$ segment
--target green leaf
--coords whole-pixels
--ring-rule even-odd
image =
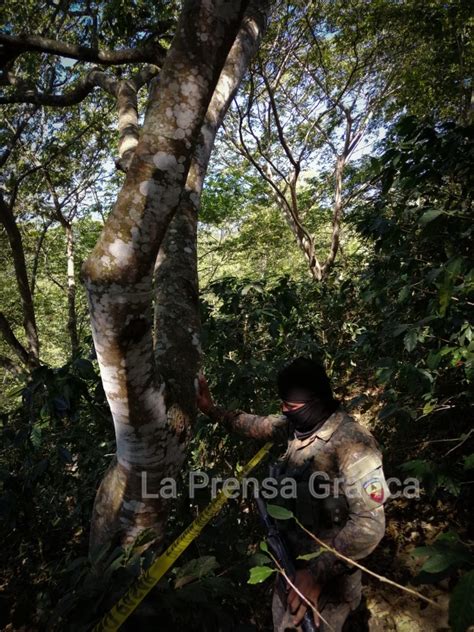
[[[395,337],[396,337],[407,330],[409,326],[408,324],[402,324],[395,327],[392,332],[392,336]]]
[[[249,565],[254,566],[263,566],[269,564],[271,564],[272,560],[267,556],[262,553],[257,552],[251,556],[249,561]]]
[[[429,369],[434,370],[439,366],[442,357],[440,353],[436,353],[432,351],[431,351],[428,356],[426,362]]]
[[[467,455],[464,460],[463,469],[465,470],[469,470],[474,469],[474,452],[473,454]]]
[[[459,536],[453,532],[447,532],[440,535],[432,545],[414,549],[413,554],[414,557],[428,557],[420,571],[432,574],[436,574],[441,573],[449,569],[460,568],[471,562],[472,557],[467,547],[459,541]]]
[[[423,414],[429,414],[435,410],[436,406],[436,402],[430,401],[424,405],[422,410]]]
[[[260,544],[260,549],[265,552],[268,553],[268,546],[266,541],[261,541]]]
[[[413,351],[415,348],[417,344],[418,339],[418,335],[416,330],[410,330],[404,337],[404,343],[405,349],[409,352]]]
[[[273,518],[277,520],[287,520],[293,518],[294,514],[289,510],[283,507],[276,505],[267,504],[267,510],[269,515]]]
[[[250,576],[248,580],[248,584],[256,584],[261,583],[264,581],[274,573],[276,572],[276,570],[266,566],[257,566],[250,569]]]
[[[447,270],[452,279],[455,279],[460,273],[462,268],[463,262],[464,261],[462,257],[454,257],[456,258],[450,260],[446,267]]]
[[[404,463],[399,466],[399,469],[410,474],[415,477],[423,479],[428,475],[432,474],[434,470],[434,464],[430,461],[425,460],[421,459],[416,459]]]
[[[419,220],[419,224],[424,225],[432,221],[445,212],[441,210],[432,209],[432,210],[427,211],[421,216]]]
[[[419,368],[415,369],[417,370],[418,374],[427,380],[431,383],[435,380],[434,379],[431,373],[425,369]]]
[[[176,575],[178,580],[186,580],[179,585],[183,585],[189,581],[203,577],[213,572],[219,565],[215,557],[213,556],[201,556],[201,557],[193,559],[188,562],[180,568],[178,570]]]
[[[320,556],[324,551],[321,547],[318,551],[306,554],[300,555],[296,559],[302,560],[309,561]]]
[[[390,367],[383,367],[378,369],[377,368],[376,375],[377,381],[382,384],[384,384],[388,383],[391,379],[394,373],[394,369]]]
[[[145,529],[139,533],[133,542],[132,546],[132,550],[142,547],[156,540],[156,532],[152,529]]]
[[[402,303],[408,299],[410,295],[410,286],[405,286],[399,291],[398,295],[397,302]],[[395,333],[391,334],[395,336]]]
[[[438,573],[443,571],[455,565],[461,559],[457,555],[448,550],[437,552],[431,555],[426,562],[422,566],[421,570],[429,573]]]
[[[440,315],[444,317],[448,308],[454,288],[454,278],[450,272],[446,271],[442,282],[439,288],[438,297],[439,303]]]
[[[451,596],[449,607],[449,622],[452,628],[453,632],[465,632],[470,625],[474,624],[474,570],[467,573],[463,576],[455,587]]]
[[[41,429],[40,427],[35,425],[32,429],[30,436],[31,442],[35,448],[37,448],[41,445],[42,439],[42,434]]]
[[[183,566],[177,570],[174,586],[176,589],[181,588],[194,581],[212,573],[219,565],[216,559],[213,555],[203,555],[203,556],[189,561]]]
[[[456,532],[450,531],[443,533],[437,537],[436,542],[437,543],[441,542],[454,543],[459,543],[460,541],[459,535]]]

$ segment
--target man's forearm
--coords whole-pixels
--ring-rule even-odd
[[[228,411],[221,407],[213,405],[207,413],[210,419],[224,425],[228,429],[243,435],[247,437],[259,440],[287,440],[287,422],[285,417],[281,415],[276,415],[262,416],[250,414],[240,410],[232,411]]]

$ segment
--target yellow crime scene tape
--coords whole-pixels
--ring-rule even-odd
[[[94,628],[92,632],[115,632],[126,620],[156,584],[165,574],[185,550],[200,533],[210,520],[218,514],[227,501],[230,493],[222,489],[216,497],[169,547],[152,564],[137,580],[124,595],[101,620]],[[236,477],[239,482],[253,469],[257,466],[268,453],[272,446],[270,442],[263,446],[243,468]]]

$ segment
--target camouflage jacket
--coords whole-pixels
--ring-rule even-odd
[[[330,499],[336,497],[336,519],[310,528],[318,537],[341,553],[355,560],[362,559],[373,551],[383,536],[385,529],[385,521],[383,504],[390,494],[383,474],[381,454],[373,436],[341,408],[335,411],[317,431],[303,440],[290,436],[287,418],[283,415],[258,416],[239,411],[227,411],[215,406],[208,415],[214,420],[224,424],[228,428],[253,439],[270,440],[287,446],[282,461],[285,465],[285,475],[308,481],[313,474],[312,488],[316,488],[314,481],[323,480]],[[318,582],[323,583],[349,570],[349,566],[330,552],[325,552],[306,564]],[[298,527],[292,526],[286,535],[294,556],[318,550],[320,546]],[[337,516],[344,505],[344,518],[339,521]],[[298,492],[297,504],[303,505]],[[322,506],[316,503],[319,513]],[[334,500],[329,502],[334,510]]]

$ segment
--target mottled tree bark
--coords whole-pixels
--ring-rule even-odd
[[[122,542],[128,542],[145,528],[153,528],[159,540],[163,536],[167,510],[164,499],[142,497],[142,480],[146,472],[147,488],[156,492],[163,477],[176,476],[183,462],[195,403],[183,399],[183,391],[190,393],[194,377],[185,372],[189,351],[181,345],[182,336],[178,333],[171,343],[179,355],[171,363],[166,335],[176,331],[181,319],[192,322],[196,311],[197,290],[195,269],[187,269],[195,256],[196,191],[203,185],[196,176],[197,165],[193,161],[204,129],[203,125],[223,67],[242,23],[246,2],[218,0],[186,1],[175,36],[161,72],[158,91],[152,97],[138,142],[117,202],[91,255],[82,269],[89,300],[93,334],[104,387],[113,417],[117,443],[116,462],[109,468],[96,497],[91,534],[91,546],[109,541],[117,534]],[[166,283],[164,260],[171,254],[178,266],[170,272],[175,280],[182,270],[186,278],[159,293],[158,304],[174,305],[175,327],[164,323],[156,332],[156,359],[153,335],[153,274],[158,254],[170,222],[179,208],[179,213],[160,256],[158,284]],[[187,331],[186,348],[192,340],[197,330]],[[187,254],[180,269],[177,262],[183,252]],[[177,376],[187,386],[176,388]]]
[[[217,133],[229,106],[240,84],[251,58],[257,50],[265,25],[267,3],[255,0],[249,3],[240,29],[226,61],[207,112],[194,153],[183,196],[158,255],[155,277],[155,356],[161,374],[168,387],[169,401],[174,413],[189,436],[189,428],[195,416],[195,380],[200,362],[200,328],[198,294],[197,251],[197,222],[203,185]]]

